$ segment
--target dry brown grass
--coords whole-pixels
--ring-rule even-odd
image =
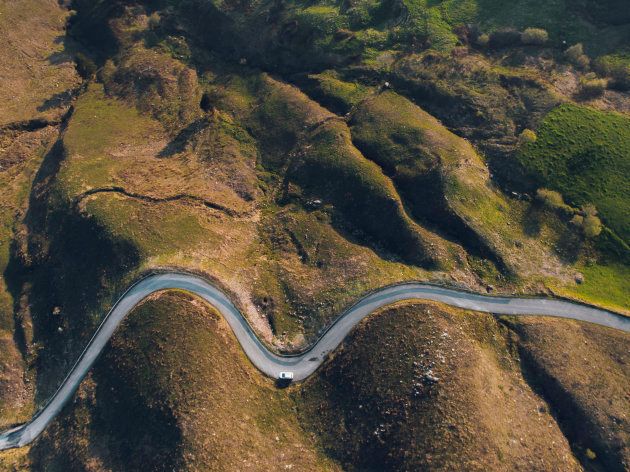
[[[628,470],[630,462],[630,334],[585,323],[532,318],[509,321],[522,345],[521,351],[531,378],[564,422],[567,432],[584,456],[587,448],[596,452],[597,458],[593,465],[605,470],[618,471]]]
[[[350,470],[362,470],[367,467],[379,470],[520,470],[536,471],[557,470],[581,470],[573,455],[566,439],[542,400],[535,394],[521,375],[518,359],[507,344],[505,332],[490,315],[472,314],[434,304],[416,303],[383,309],[362,324],[322,370],[306,383],[301,394],[301,418],[318,434],[324,448]],[[428,379],[427,374],[437,378],[435,383]]]
[[[88,382],[84,382],[73,404],[54,423],[32,449],[31,457],[35,468],[45,465],[47,469],[82,470],[170,470],[265,471],[288,470],[339,470],[317,451],[298,423],[294,411],[295,406],[287,391],[277,389],[254,369],[242,352],[228,325],[219,314],[199,300],[183,293],[171,292],[154,296],[133,312],[113,339]]]
[[[12,122],[32,119],[36,117],[57,119],[65,108],[47,104],[47,100],[56,98],[80,84],[71,56],[64,52],[64,27],[68,12],[54,0],[20,0],[18,1],[3,1],[0,5],[0,35],[3,39],[3,46],[0,50],[0,101],[3,105],[0,109],[0,126]]]

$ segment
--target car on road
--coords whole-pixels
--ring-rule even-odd
[[[294,373],[289,371],[282,371],[284,372],[280,372],[278,378],[280,380],[293,380],[294,376]]]

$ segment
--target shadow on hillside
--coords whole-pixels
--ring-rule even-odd
[[[15,302],[14,311],[17,322],[21,317],[21,299],[29,307],[33,325],[33,343],[37,351],[27,345],[27,339],[23,329],[16,329],[16,340],[25,354],[31,349],[37,373],[36,404],[44,403],[59,385],[93,333],[105,307],[100,304],[119,289],[119,280],[124,278],[124,274],[136,267],[140,259],[137,249],[127,241],[115,239],[92,218],[80,212],[72,203],[65,200],[55,188],[55,178],[64,154],[62,143],[58,141],[45,157],[34,180],[27,213],[24,220],[26,230],[20,242],[13,244],[9,262],[4,275],[9,290]]]

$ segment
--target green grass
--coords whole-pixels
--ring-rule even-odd
[[[121,101],[107,97],[101,85],[92,85],[76,103],[71,122],[63,137],[66,153],[73,158],[71,166],[64,166],[60,178],[67,194],[73,196],[90,187],[106,186],[111,184],[112,168],[117,166],[117,161],[105,153],[123,142],[127,145],[139,145],[159,130],[157,123]]]
[[[569,288],[560,289],[561,293],[575,296],[588,302],[625,310],[630,310],[629,293],[630,295],[630,266],[617,263],[609,263],[607,264],[583,264],[576,267],[584,276],[584,282],[580,285]]]
[[[347,113],[371,92],[370,88],[355,82],[348,82],[340,79],[337,73],[333,69],[319,74],[310,74],[307,79],[300,83],[301,88],[316,100],[334,112],[341,114]]]
[[[301,25],[316,31],[320,34],[325,35],[330,35],[334,33],[340,28],[347,26],[345,18],[339,12],[339,8],[327,5],[313,5],[305,8],[297,13],[296,18]]]
[[[439,248],[433,248],[428,238],[406,213],[394,186],[377,165],[363,157],[352,144],[349,131],[345,125],[336,121],[331,121],[325,125],[319,127],[309,138],[310,146],[298,163],[290,171],[289,178],[300,185],[310,195],[320,197],[331,203],[340,211],[338,216],[380,243],[389,251],[412,263],[431,266],[448,261],[438,261],[437,252]]]
[[[101,225],[116,239],[120,238],[133,243],[138,249],[143,257],[147,258],[175,254],[189,250],[202,242],[206,243],[217,242],[217,237],[206,227],[200,221],[200,217],[193,211],[182,211],[182,206],[177,203],[156,203],[139,202],[126,197],[113,196],[104,194],[89,200],[86,206],[86,212],[96,218]]]
[[[604,222],[626,241],[630,241],[630,182],[627,178],[630,174],[630,118],[621,114],[605,112],[581,106],[567,104],[554,109],[544,118],[537,131],[538,138],[536,142],[527,144],[522,148],[518,156],[519,161],[536,179],[539,187],[546,187],[559,191],[569,203],[575,206],[591,203],[596,205]]]
[[[502,0],[476,0],[477,6],[476,18],[487,30],[498,29],[504,27],[514,27],[521,30],[531,26],[545,29],[549,32],[551,41],[559,45],[564,40],[568,45],[583,42],[588,52],[595,54],[613,50],[627,43],[625,37],[630,30],[627,24],[614,23],[615,19],[627,14],[627,3],[623,0],[516,0],[507,2]]]
[[[499,192],[492,189],[484,163],[469,143],[452,133],[437,120],[407,99],[393,92],[385,92],[366,100],[357,107],[350,124],[355,144],[369,158],[381,166],[386,174],[390,176],[414,217],[453,237],[467,249],[479,251],[507,265],[514,250],[514,241],[526,239],[515,222],[517,217],[510,202]]]

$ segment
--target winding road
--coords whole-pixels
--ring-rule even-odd
[[[176,272],[166,272],[147,276],[135,283],[123,294],[108,313],[67,376],[57,391],[39,412],[27,423],[0,434],[0,450],[25,446],[37,438],[71,398],[119,325],[130,311],[145,298],[155,292],[168,289],[180,289],[199,296],[216,308],[226,319],[251,362],[263,373],[276,379],[281,371],[293,371],[295,381],[306,379],[320,366],[330,351],[334,350],[361,320],[379,308],[399,301],[417,299],[437,301],[459,308],[502,315],[526,315],[551,316],[595,323],[604,326],[630,332],[630,318],[590,306],[556,299],[503,297],[483,295],[420,283],[405,283],[387,287],[369,294],[342,314],[307,351],[295,356],[278,355],[268,350],[258,338],[244,317],[224,292],[199,276]]]

